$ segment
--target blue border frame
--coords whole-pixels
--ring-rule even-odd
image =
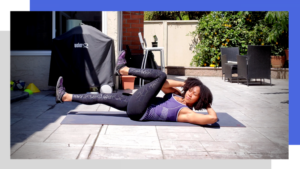
[[[290,18],[289,43],[289,64],[289,116],[289,145],[300,145],[300,128],[297,123],[300,118],[300,113],[298,113],[297,104],[298,95],[300,94],[298,84],[300,85],[300,78],[296,68],[300,62],[300,55],[298,58],[296,50],[300,47],[297,42],[300,38],[299,30],[300,24],[298,7],[299,9],[299,4],[296,0],[262,0],[242,1],[238,0],[226,1],[222,0],[206,1],[195,0],[185,1],[179,1],[169,0],[165,1],[159,0],[152,0],[151,3],[143,3],[139,0],[124,1],[124,0],[105,1],[93,0],[64,0],[66,1],[58,0],[30,0],[30,11],[169,11],[173,10],[188,11],[258,11],[289,11]]]
[[[247,1],[243,2],[239,0],[232,0],[228,1],[220,0],[209,1],[199,0],[179,1],[173,0],[153,0],[145,2],[138,0],[132,0],[128,1],[122,0],[107,1],[95,0],[42,0],[44,1],[36,0],[30,0],[30,11],[53,11],[51,10],[60,11],[100,11],[168,11],[176,10],[185,11],[249,11],[264,11],[269,10],[280,11],[278,10],[285,11],[290,10],[294,5],[286,2],[292,1],[293,3],[297,0],[257,0]]]

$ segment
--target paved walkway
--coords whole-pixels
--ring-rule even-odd
[[[131,126],[109,125],[60,125],[61,121],[65,118],[67,112],[74,109],[89,111],[119,111],[101,104],[87,105],[72,103],[55,104],[54,91],[44,91],[32,95],[28,98],[11,104],[11,159],[18,159],[288,159],[288,131],[289,121],[288,117],[289,81],[282,79],[272,79],[273,86],[265,85],[252,85],[248,87],[242,84],[225,82],[219,77],[199,77],[210,88],[214,96],[213,107],[216,112],[225,112],[244,124],[247,127],[222,127],[218,129],[199,127]],[[169,76],[168,78],[180,80],[186,80],[186,76]],[[157,96],[163,96],[162,91]]]

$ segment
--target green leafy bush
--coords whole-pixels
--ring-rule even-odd
[[[200,11],[145,11],[144,14],[144,20],[198,20],[203,15],[210,12]]]
[[[284,49],[287,49],[288,47],[288,31],[289,15],[287,11],[270,11],[269,13],[268,11],[265,17],[265,21],[270,25],[270,30],[268,34],[267,41],[268,42],[272,44],[272,54],[276,56],[280,56],[284,55]]]
[[[269,35],[271,30],[271,24],[265,21],[266,12],[212,12],[199,19],[199,21],[196,30],[189,34],[199,39],[199,43],[195,47],[193,51],[194,55],[190,65],[193,66],[207,66],[216,67],[221,66],[221,54],[220,47],[239,47],[240,52],[241,56],[247,54],[247,49],[248,45],[270,45],[274,46],[273,47],[272,53],[280,53],[278,49],[283,47],[279,45],[277,41],[272,43],[266,39],[270,36]],[[275,50],[274,45],[276,48]]]

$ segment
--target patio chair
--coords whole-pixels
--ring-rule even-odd
[[[270,86],[271,84],[271,63],[270,59],[271,55],[271,46],[255,46],[249,45],[248,47],[248,51],[247,55],[242,56],[240,55],[237,56],[238,68],[238,79],[241,78],[245,78],[247,82],[247,86],[249,86],[249,81],[254,78],[257,79],[270,79]]]
[[[142,36],[141,32],[138,33],[138,34],[143,51],[144,49],[145,51],[145,55],[144,55],[141,67],[141,69],[145,69],[147,60],[148,52],[151,51],[160,51],[161,63],[161,71],[165,72],[164,56],[164,47],[147,47],[147,45],[146,41]],[[140,79],[139,84],[139,86],[144,85],[144,80]]]
[[[220,48],[221,50],[221,54],[222,72],[222,80],[225,73],[224,82],[227,79],[231,81],[232,83],[232,74],[237,73],[238,69],[237,68],[237,55],[239,55],[239,47],[231,47],[227,48]]]

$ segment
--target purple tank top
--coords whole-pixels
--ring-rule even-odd
[[[177,121],[177,117],[180,110],[185,107],[189,107],[181,103],[180,103],[174,98],[172,93],[168,93],[170,94],[166,94],[163,98],[155,98],[154,100],[151,104],[147,109],[143,116],[141,117],[140,121],[172,121],[176,122]]]

